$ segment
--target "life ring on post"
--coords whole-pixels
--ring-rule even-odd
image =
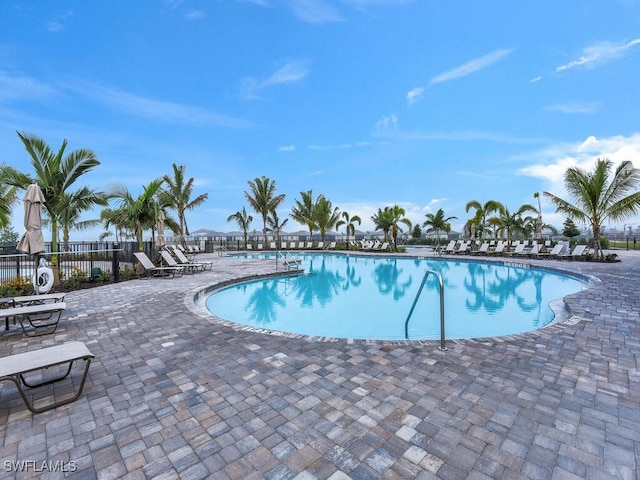
[[[46,266],[39,266],[37,269],[37,284],[36,281],[36,273],[32,277],[32,282],[38,293],[48,293],[51,289],[53,285],[54,281],[54,277],[52,269]]]

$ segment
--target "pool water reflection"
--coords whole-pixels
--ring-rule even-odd
[[[220,318],[244,325],[286,332],[326,337],[372,339],[404,339],[406,318],[426,270],[434,270],[441,274],[445,287],[446,335],[447,339],[495,336],[531,331],[550,323],[555,316],[548,303],[580,290],[583,284],[575,278],[539,269],[518,267],[496,263],[484,263],[472,261],[327,254],[299,254],[305,275],[264,279],[231,286],[212,294],[205,302],[209,311]],[[440,333],[439,286],[436,276],[430,276],[409,323],[408,339],[437,339]]]

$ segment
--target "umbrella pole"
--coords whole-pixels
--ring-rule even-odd
[[[36,295],[39,295],[39,288],[38,267],[38,254],[36,254],[35,256],[34,283],[34,291]]]

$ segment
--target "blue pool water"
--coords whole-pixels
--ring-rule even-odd
[[[438,339],[440,335],[440,313],[439,284],[436,276],[430,275],[409,322],[404,325],[426,269],[438,271],[444,279],[446,332],[447,339],[497,336],[526,332],[545,326],[555,318],[549,303],[581,290],[584,285],[575,278],[548,271],[504,264],[457,260],[400,258],[331,254],[299,254],[305,274],[296,276],[263,279],[230,286],[212,294],[206,301],[207,310],[220,318],[244,325],[291,333],[340,338],[375,339]]]

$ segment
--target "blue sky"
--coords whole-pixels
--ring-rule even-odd
[[[172,0],[47,2],[7,0],[0,4],[0,161],[31,173],[30,164],[15,130],[37,134],[57,149],[65,137],[71,149],[87,147],[95,150],[102,164],[85,179],[90,186],[107,190],[114,182],[124,183],[135,196],[153,179],[171,171],[171,163],[184,164],[188,175],[197,179],[196,194],[207,192],[210,200],[187,216],[190,229],[236,230],[225,218],[244,207],[247,181],[264,174],[277,182],[278,192],[287,194],[279,217],[285,218],[302,190],[328,197],[336,207],[363,218],[362,230],[374,228],[370,218],[378,208],[399,204],[415,224],[439,208],[460,219],[452,223],[457,230],[472,216],[463,209],[469,200],[499,200],[513,211],[524,203],[534,203],[533,192],[548,190],[563,197],[562,174],[569,165],[589,168],[597,157],[632,161],[640,168],[640,22],[639,0],[575,1],[540,0],[530,1],[329,0]],[[564,220],[543,200],[544,221],[560,226]],[[71,234],[74,239],[95,240],[101,229]],[[300,227],[291,220],[285,229],[292,232]],[[14,228],[22,232],[20,210]]]

